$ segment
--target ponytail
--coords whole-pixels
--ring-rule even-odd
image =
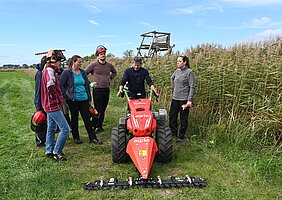
[[[188,56],[184,55],[185,56],[178,56],[182,58],[183,62],[186,62],[186,65],[189,69],[190,67],[190,62]]]

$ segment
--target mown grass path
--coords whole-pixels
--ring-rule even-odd
[[[33,77],[21,72],[0,72],[0,177],[0,199],[281,199],[282,193],[281,168],[276,170],[276,176],[260,175],[260,168],[265,167],[264,162],[260,162],[266,158],[250,151],[240,151],[230,147],[207,144],[196,139],[189,142],[174,145],[174,153],[172,162],[167,164],[154,163],[151,173],[152,178],[160,175],[163,179],[173,175],[182,177],[188,175],[208,178],[208,187],[202,189],[198,188],[164,189],[140,189],[97,191],[85,191],[82,187],[84,182],[96,180],[102,177],[106,180],[113,176],[124,180],[129,176],[136,176],[137,172],[133,164],[113,164],[111,160],[111,149],[110,140],[112,127],[117,125],[119,116],[122,116],[125,112],[126,105],[123,99],[115,97],[115,91],[112,91],[109,105],[106,115],[105,132],[97,134],[105,144],[100,146],[90,145],[83,125],[80,121],[80,132],[83,144],[75,145],[70,136],[66,144],[64,151],[68,159],[68,162],[56,163],[44,156],[44,149],[35,147],[34,134],[29,128],[30,118],[34,110],[33,100],[34,86]],[[281,157],[274,166],[281,167]]]

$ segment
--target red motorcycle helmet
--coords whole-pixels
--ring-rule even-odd
[[[32,115],[31,120],[30,126],[33,131],[36,132],[41,132],[46,131],[47,125],[47,121],[46,114],[42,111],[37,111]]]

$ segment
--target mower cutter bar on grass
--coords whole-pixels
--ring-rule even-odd
[[[84,188],[86,190],[98,190],[103,189],[101,190],[118,189],[139,188],[171,188],[192,187],[203,187],[207,186],[207,179],[201,178],[191,177],[187,176],[183,179],[182,179],[178,177],[173,177],[172,176],[170,180],[162,180],[158,175],[157,179],[147,178],[149,179],[138,178],[134,181],[133,182],[132,177],[129,177],[128,181],[119,181],[115,178],[112,178],[108,181],[98,180],[91,182],[85,183]]]

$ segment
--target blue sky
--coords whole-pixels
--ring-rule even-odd
[[[200,0],[196,1],[188,0],[82,0],[0,0],[0,66],[4,64],[31,64],[40,62],[40,57],[33,54],[51,49],[66,49],[65,56],[70,57],[75,54],[85,56],[93,54],[98,45],[103,44],[109,49],[107,53],[111,53],[120,58],[126,50],[134,50],[134,55],[141,41],[140,34],[154,30],[171,33],[171,43],[176,45],[174,51],[184,52],[188,48],[203,43],[209,43],[230,46],[238,43],[264,40],[277,35],[282,36],[282,0]]]

